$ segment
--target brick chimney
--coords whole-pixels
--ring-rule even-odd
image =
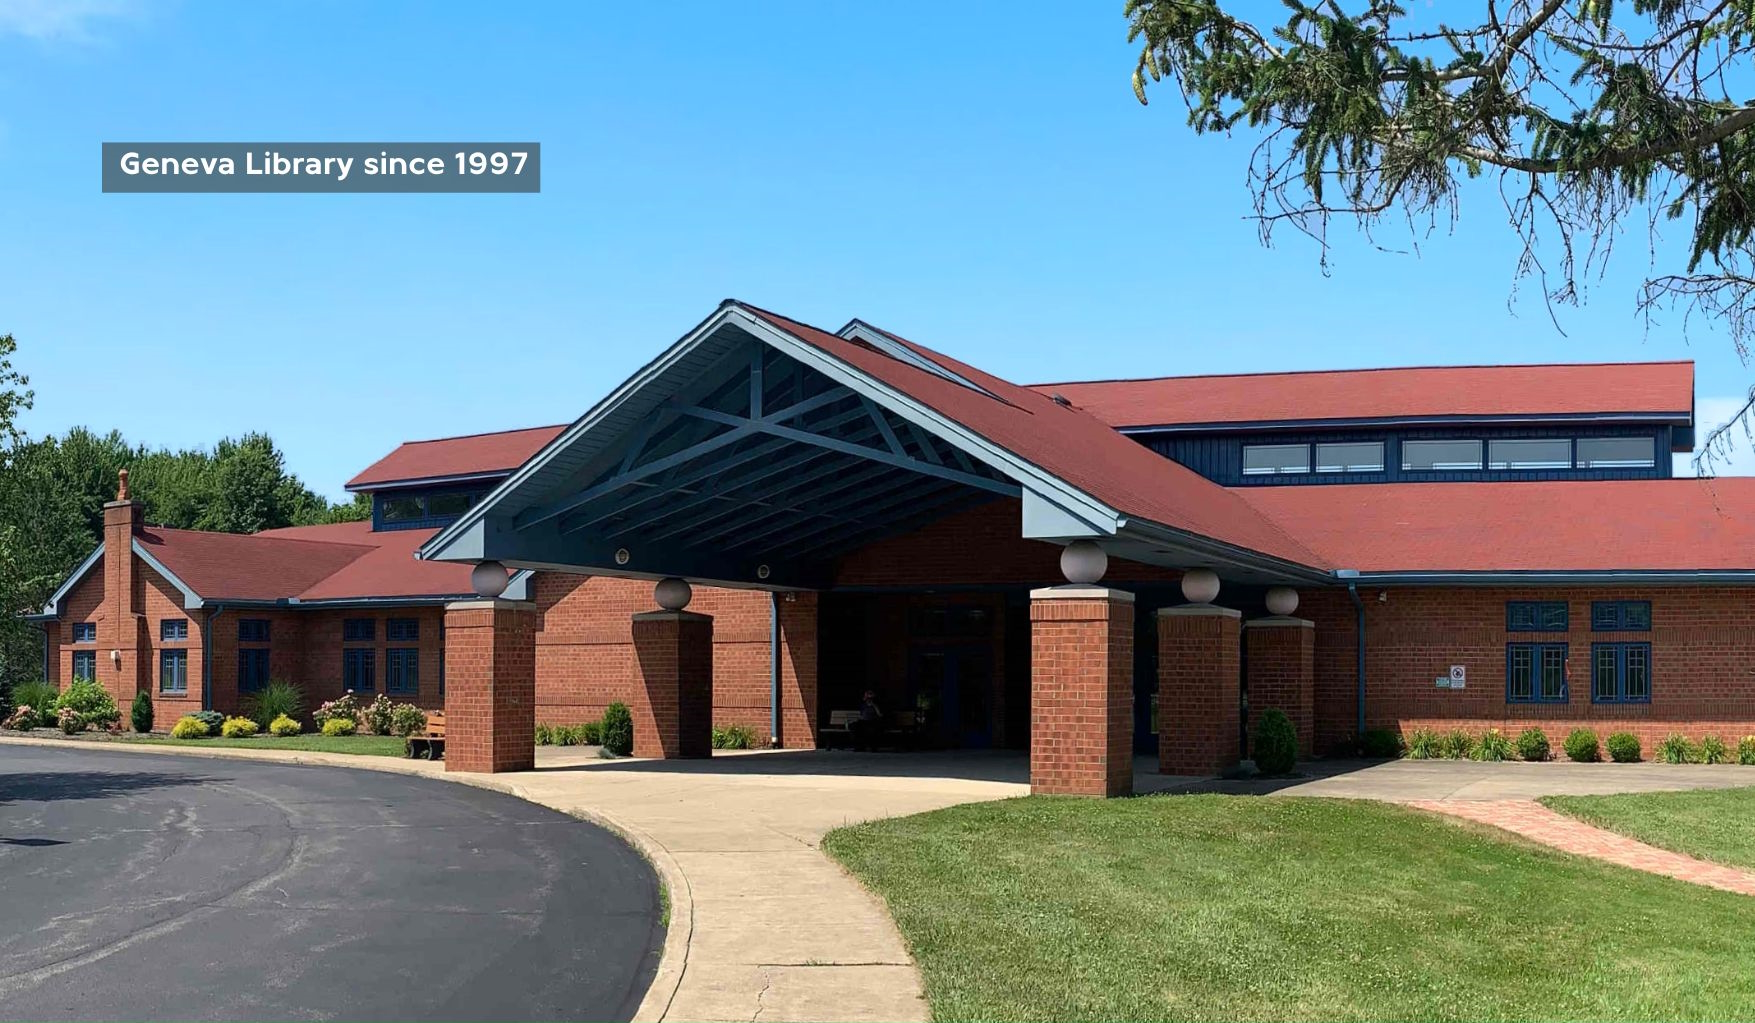
[[[144,617],[132,541],[141,526],[142,504],[129,498],[128,469],[119,470],[117,498],[104,505],[104,614],[99,623],[98,677],[120,706],[127,706],[141,687],[150,681],[141,651],[146,650]]]

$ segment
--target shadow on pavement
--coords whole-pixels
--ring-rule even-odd
[[[83,799],[102,799],[160,788],[203,784],[211,779],[199,775],[144,771],[134,772],[67,771],[61,772],[47,771],[0,775],[0,806],[23,802],[46,802]]]

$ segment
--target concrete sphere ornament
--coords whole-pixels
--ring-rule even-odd
[[[1211,603],[1220,591],[1220,579],[1213,570],[1197,568],[1188,570],[1181,579],[1181,589],[1184,596],[1189,602],[1202,604]]]
[[[655,587],[655,600],[661,608],[667,611],[679,611],[685,608],[692,598],[692,588],[685,580],[675,577],[668,577],[659,581]]]
[[[1108,559],[1104,550],[1095,542],[1087,540],[1078,540],[1065,545],[1060,556],[1060,569],[1071,584],[1086,585],[1097,583],[1106,572]]]
[[[1299,602],[1299,595],[1295,589],[1288,587],[1273,587],[1267,591],[1265,599],[1267,608],[1271,614],[1278,616],[1289,616],[1297,609]]]
[[[472,568],[470,578],[473,591],[484,598],[498,598],[509,586],[509,574],[505,566],[498,562],[489,560],[478,563]]]

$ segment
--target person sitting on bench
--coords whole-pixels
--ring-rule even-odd
[[[854,750],[876,750],[877,741],[883,730],[883,713],[876,701],[874,691],[866,690],[863,695],[858,720],[850,723],[850,728]]]

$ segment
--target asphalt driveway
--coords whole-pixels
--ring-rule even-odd
[[[437,781],[380,773],[226,760],[9,746],[0,748],[0,1019],[101,1019],[388,1019],[507,1020],[627,1019],[653,976],[663,938],[657,880],[649,865],[621,840],[595,825],[502,794]]]

